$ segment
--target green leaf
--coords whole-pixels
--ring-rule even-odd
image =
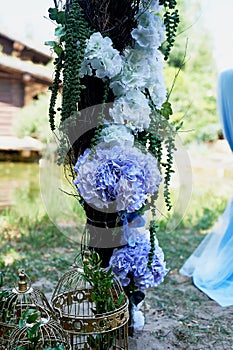
[[[21,318],[25,320],[29,317],[28,316],[36,312],[36,310],[34,309],[28,309],[26,310],[22,313],[22,317]]]
[[[160,111],[163,116],[167,119],[169,119],[169,118],[173,113],[172,109],[171,104],[169,101],[165,101],[162,106],[161,111]]]
[[[88,336],[87,339],[88,343],[91,347],[95,347],[96,343],[96,341],[94,337],[95,336]]]
[[[3,274],[4,273],[0,272],[0,287],[4,286],[3,285]]]
[[[49,8],[48,10],[49,14],[49,18],[52,20],[56,20],[58,12],[57,8]]]
[[[44,45],[49,46],[53,48],[55,48],[53,47],[58,44],[57,43],[56,41],[46,41],[45,40]]]
[[[10,293],[10,291],[8,290],[4,290],[0,292],[0,300],[9,295]]]
[[[58,42],[54,41],[48,41],[44,42],[44,44],[51,47],[57,55],[59,57],[60,57],[63,51],[63,48],[62,47]]]
[[[108,303],[108,310],[106,311],[113,311],[115,307],[114,303],[113,303],[112,299],[109,298],[107,305]]]
[[[28,328],[27,330],[28,334],[28,339],[35,342],[39,340],[40,338],[40,334],[38,334],[38,331],[40,327],[41,323],[36,323],[32,328]]]
[[[93,302],[96,301],[96,297],[95,292],[92,292],[90,295],[90,297]]]
[[[64,11],[58,11],[57,15],[57,19],[56,20],[58,24],[62,24],[64,25],[66,21],[66,16]]]
[[[113,278],[113,276],[114,276],[112,272],[112,268],[111,268],[107,271],[106,276],[106,278],[110,278],[109,277]]]
[[[65,24],[66,20],[65,12],[63,11],[58,11],[58,9],[54,8],[49,8],[48,10],[49,14],[49,18],[52,20],[56,21],[59,24]]]
[[[24,327],[26,325],[26,321],[24,319],[20,318],[19,323],[19,327],[20,329]]]
[[[62,47],[61,46],[57,44],[58,45],[55,45],[53,49],[54,49],[54,52],[58,55],[56,56],[60,57],[63,51]]]
[[[122,292],[119,297],[117,301],[118,306],[119,306],[123,305],[125,298],[124,292]]]
[[[40,313],[41,312],[37,311],[33,313],[27,318],[27,323],[35,323],[38,319],[40,317]]]
[[[55,30],[55,36],[60,38],[61,37],[65,35],[66,33],[66,31],[64,27],[62,26],[58,26]]]

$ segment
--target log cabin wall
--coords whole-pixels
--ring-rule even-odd
[[[18,57],[22,60],[25,60],[33,62],[33,63],[46,65],[47,63],[51,61],[51,58],[46,49],[42,47],[38,48],[34,46],[31,42],[26,44],[25,39],[16,38],[12,38],[8,35],[10,34],[0,32],[0,46],[1,50],[0,51],[4,54],[12,56]]]
[[[7,34],[0,32],[0,136],[16,136],[13,127],[14,116],[19,110],[21,108],[29,103],[40,94],[48,92],[48,88],[52,81],[52,76],[46,66],[52,59],[50,55],[45,53],[45,52],[19,40],[11,37]]]
[[[21,81],[12,77],[2,77],[0,73],[0,136],[14,136],[14,131],[12,126],[13,124],[14,115],[24,104],[24,87]]]

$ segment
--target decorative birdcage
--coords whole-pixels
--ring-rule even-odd
[[[70,349],[68,339],[66,334],[60,325],[56,320],[48,318],[50,319],[43,320],[38,327],[36,332],[37,342],[33,344],[32,340],[28,336],[28,330],[34,326],[32,325],[26,325],[24,328],[16,327],[12,333],[9,339],[9,343],[7,349],[8,350],[16,350],[20,348],[28,349],[32,349],[32,343],[33,345],[33,349],[37,349],[52,348],[68,350]]]
[[[92,298],[93,286],[85,280],[83,273],[82,259],[79,257],[70,270],[65,273],[59,281],[54,291],[52,298],[52,305],[60,321],[61,326],[67,333],[69,338],[71,349],[78,350],[80,349],[85,350],[93,349],[98,350],[107,350],[128,349],[128,321],[129,317],[128,306],[128,300],[118,280],[114,278],[112,285],[108,292],[110,299],[114,306],[114,311],[103,313],[96,313],[96,305]],[[119,298],[123,300],[119,307]]]
[[[25,311],[29,309],[40,310],[41,317],[47,320],[50,316],[55,317],[54,311],[48,301],[44,294],[38,289],[32,288],[31,283],[29,278],[22,268],[18,273],[19,280],[18,281],[18,285],[11,290],[6,290],[1,293],[0,306],[0,349],[6,349],[10,336],[13,330],[17,327],[22,316]]]

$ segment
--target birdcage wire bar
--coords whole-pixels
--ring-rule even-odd
[[[120,308],[117,303],[123,291],[122,287],[118,280],[114,279],[112,287],[109,291],[109,295],[115,306],[115,310],[101,314],[95,314],[95,303],[91,300],[92,287],[83,277],[83,270],[79,263],[83,258],[79,256],[70,270],[67,271],[60,279],[54,291],[52,298],[52,305],[63,329],[67,332],[72,350],[88,350],[92,349],[99,350],[107,350],[128,349],[128,321],[129,317],[128,306],[128,300],[126,295],[124,295],[124,300]]]

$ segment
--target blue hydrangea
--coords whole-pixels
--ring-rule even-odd
[[[151,245],[149,240],[142,236],[136,243],[135,246],[130,246],[128,245],[122,248],[114,250],[109,264],[112,268],[114,273],[118,278],[123,286],[126,286],[133,282],[139,290],[143,290],[147,289],[151,287],[155,287],[164,281],[164,277],[168,271],[166,268],[166,264],[164,260],[164,255],[162,250],[156,243],[155,247],[153,259],[151,266],[151,268],[148,268],[148,255],[150,251]]]
[[[130,213],[140,209],[145,203],[149,195],[151,195],[157,192],[161,181],[161,175],[158,168],[156,159],[149,153],[145,154],[135,146],[124,147],[119,144],[112,144],[110,149],[108,143],[103,142],[97,145],[93,153],[89,149],[78,159],[74,169],[77,174],[74,183],[83,199],[90,205],[97,208],[106,211],[126,211]]]

